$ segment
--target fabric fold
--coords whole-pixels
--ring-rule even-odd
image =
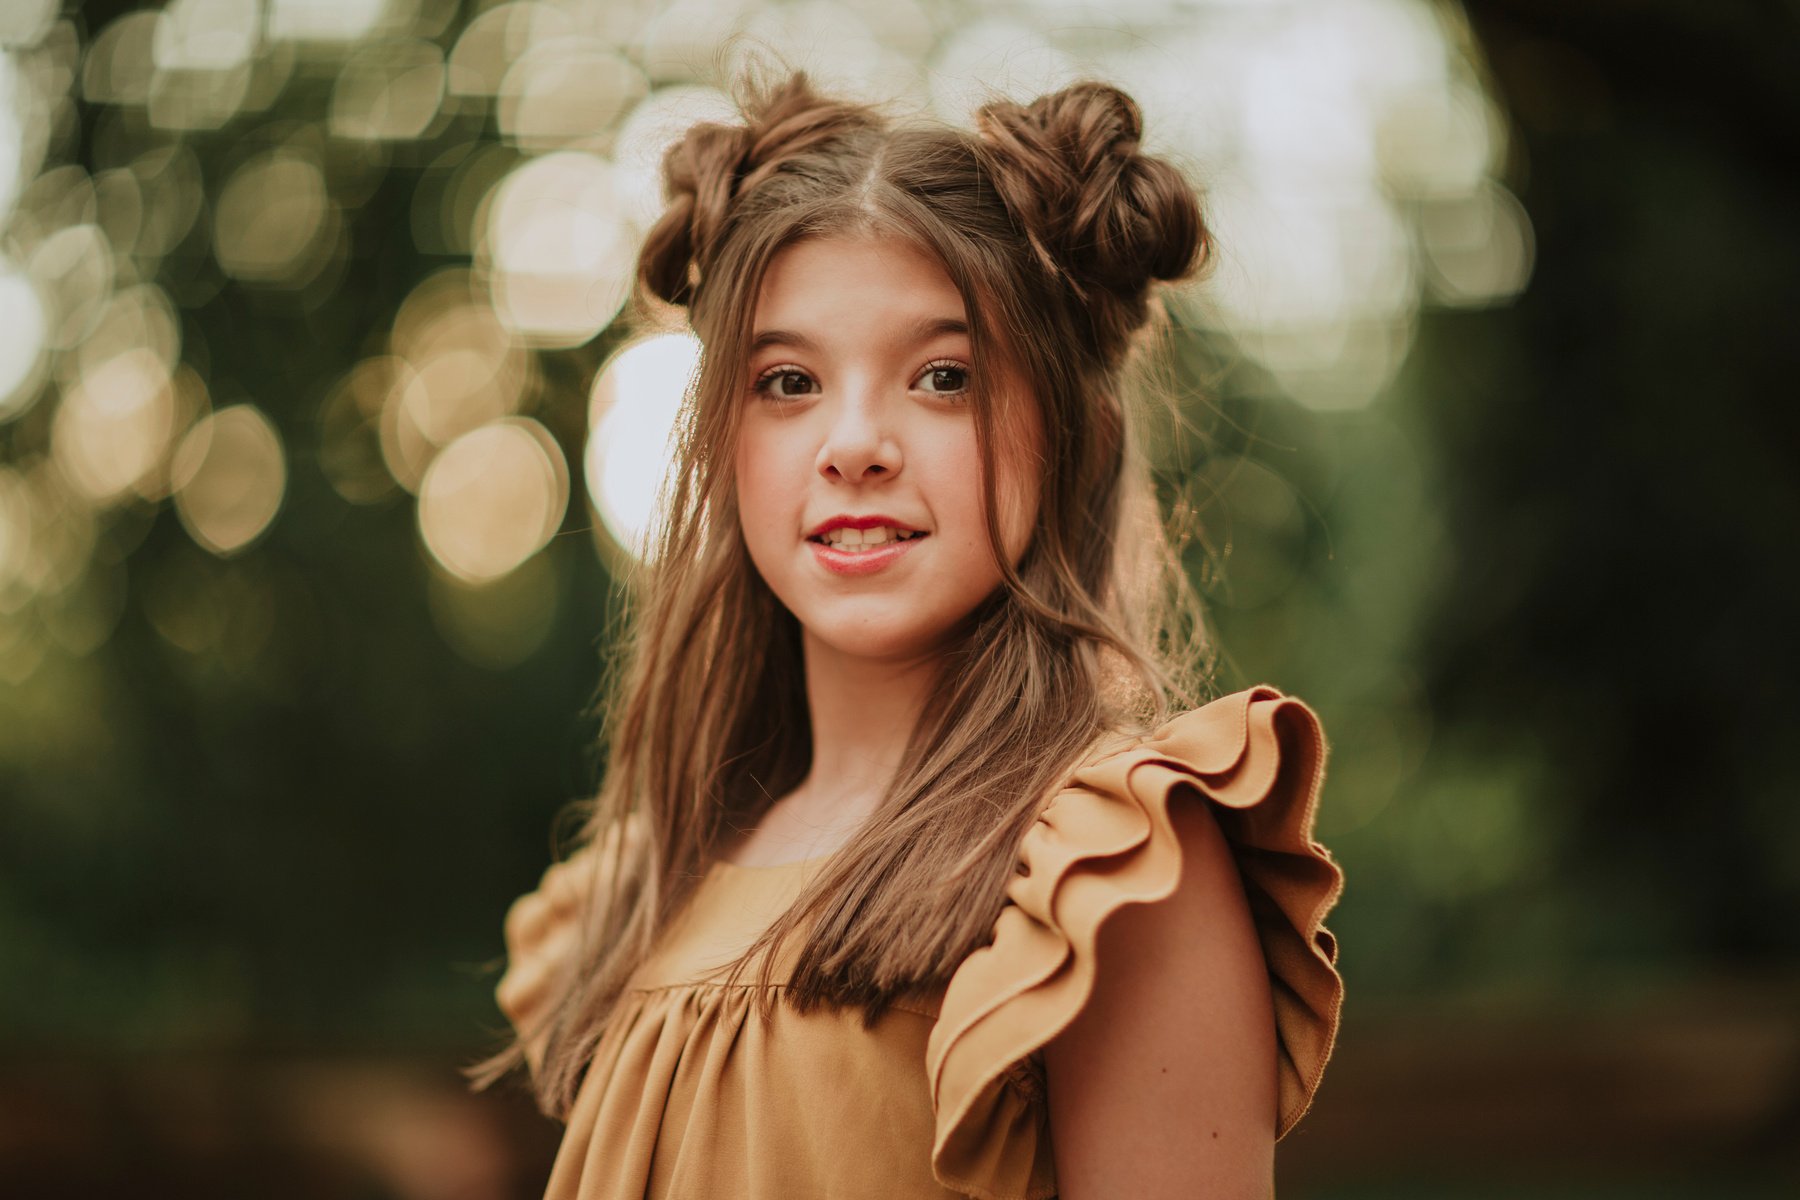
[[[1201,798],[1211,802],[1238,866],[1269,970],[1279,1048],[1276,1137],[1284,1137],[1309,1108],[1336,1038],[1343,994],[1335,937],[1322,923],[1342,892],[1343,873],[1326,849],[1311,839],[1327,750],[1318,718],[1306,704],[1264,685],[1229,695],[1174,718],[1142,738],[1114,739],[1085,760],[1051,799],[1021,843],[1018,875],[1012,880],[990,944],[970,955],[951,978],[929,1040],[926,1063],[935,1119],[932,1166],[939,1182],[984,1200],[1045,1200],[1057,1191],[1042,1089],[1020,1085],[1034,1073],[1041,1049],[1075,1019],[1094,989],[1099,929],[1110,915],[1128,904],[1153,903],[1174,894],[1183,870],[1182,848],[1169,817],[1172,803]]]

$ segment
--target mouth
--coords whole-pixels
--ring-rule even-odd
[[[882,525],[863,529],[846,526],[836,526],[821,533],[810,536],[805,540],[843,553],[854,554],[868,553],[885,546],[926,538],[926,533],[897,526]]]
[[[841,516],[829,519],[813,530],[805,539],[818,563],[827,570],[837,575],[866,575],[883,570],[907,554],[929,535],[884,516],[855,517]]]

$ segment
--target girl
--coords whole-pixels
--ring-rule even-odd
[[[508,967],[497,996],[519,1039],[476,1072],[482,1083],[523,1062],[545,1110],[568,1123],[547,1192],[554,1198],[1264,1197],[1272,1187],[1273,1147],[1309,1106],[1336,1034],[1342,990],[1325,916],[1341,891],[1341,870],[1310,837],[1325,748],[1315,716],[1301,703],[1261,686],[1170,717],[1182,687],[1182,584],[1129,439],[1124,378],[1158,282],[1190,276],[1208,244],[1196,198],[1175,168],[1139,151],[1140,115],[1127,95],[1098,83],[980,111],[977,132],[891,123],[872,108],[821,98],[799,75],[745,102],[742,126],[697,125],[664,159],[669,207],[646,241],[638,274],[648,294],[685,309],[704,350],[612,714],[609,769],[577,850],[507,914]]]

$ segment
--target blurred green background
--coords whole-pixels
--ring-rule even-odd
[[[1316,705],[1334,745],[1319,831],[1349,876],[1334,918],[1348,990],[1343,1036],[1313,1112],[1279,1149],[1282,1194],[1299,1197],[1791,1196],[1800,1177],[1800,762],[1796,759],[1800,524],[1800,39],[1793,5],[1609,0],[1242,2],[867,0],[770,4],[713,0],[174,0],[166,5],[4,0],[0,60],[0,1178],[5,1196],[513,1197],[538,1194],[557,1135],[516,1089],[469,1097],[454,1070],[494,1046],[501,914],[548,862],[555,814],[595,786],[602,656],[687,359],[620,316],[636,240],[654,213],[655,155],[680,124],[719,111],[718,82],[770,53],[840,88],[963,121],[986,87],[1024,96],[1090,72],[1125,84],[1145,105],[1150,141],[1205,186],[1222,256],[1208,283],[1171,298],[1183,414],[1150,438],[1166,501],[1198,530],[1188,560],[1207,597],[1225,690],[1268,680]]]

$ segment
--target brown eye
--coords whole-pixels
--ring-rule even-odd
[[[769,372],[758,380],[755,390],[780,398],[796,398],[814,393],[817,389],[816,382],[806,373],[791,368]]]
[[[930,367],[920,376],[918,384],[923,390],[941,395],[952,396],[966,392],[968,387],[968,369],[950,364],[942,364]]]

